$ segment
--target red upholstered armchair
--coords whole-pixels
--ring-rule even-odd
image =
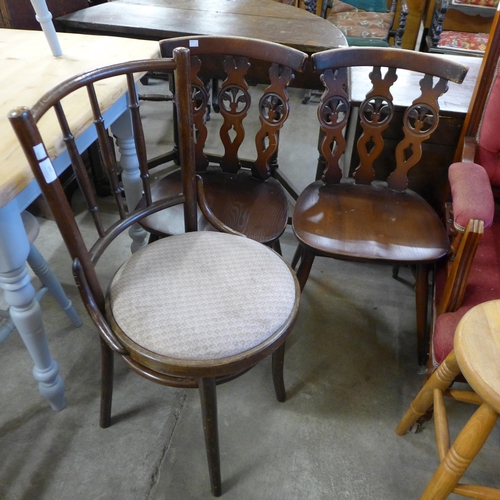
[[[495,209],[494,195],[500,197],[500,135],[498,131],[497,113],[500,108],[500,77],[498,73],[498,63],[500,55],[500,12],[496,11],[491,32],[491,43],[486,52],[477,81],[476,87],[462,131],[461,144],[457,151],[456,162],[448,169],[453,205],[450,211],[449,223],[458,234],[452,245],[452,254],[449,266],[438,269],[436,281],[435,302],[435,322],[431,341],[430,372],[442,362],[452,349],[455,329],[462,316],[475,305],[486,301],[500,298],[500,208]]]

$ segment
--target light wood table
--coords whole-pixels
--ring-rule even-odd
[[[44,93],[71,76],[86,70],[134,59],[146,59],[158,56],[158,44],[154,42],[62,33],[59,37],[63,53],[62,57],[53,57],[43,33],[35,31],[0,29],[0,157],[0,286],[4,291],[6,301],[10,306],[11,316],[34,362],[33,374],[39,385],[40,394],[47,399],[55,411],[64,408],[64,386],[57,363],[51,358],[42,321],[41,309],[35,298],[35,290],[31,284],[26,264],[29,248],[28,240],[22,223],[21,212],[41,194],[29,166],[7,118],[8,111],[18,106],[32,106]],[[123,122],[119,128],[127,141],[126,89],[110,80],[109,84],[100,86],[99,92],[106,96],[109,108],[103,116],[108,124]],[[60,174],[69,164],[67,153],[61,154],[60,140],[49,120],[41,122],[41,131],[46,143],[53,145],[50,152],[56,171]],[[67,106],[74,111],[72,119],[76,120],[80,131],[77,140],[78,147],[84,150],[96,139],[91,120],[78,114],[78,103],[68,98]]]

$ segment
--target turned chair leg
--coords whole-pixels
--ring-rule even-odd
[[[299,244],[297,247],[291,262],[291,268],[295,270],[297,265],[301,258],[302,254],[302,246]]]
[[[454,489],[472,461],[481,449],[494,427],[497,420],[498,414],[492,407],[485,403],[479,407],[462,430],[442,461],[421,497],[421,500],[445,500]]]
[[[272,371],[273,383],[277,399],[280,402],[286,402],[286,391],[284,381],[284,369],[285,347],[285,342],[272,354]]]
[[[272,243],[271,248],[275,251],[280,255],[282,255],[282,251],[279,239],[277,239]]]
[[[113,383],[114,353],[101,337],[101,395],[100,418],[100,427],[105,428],[109,427],[111,423],[111,409],[112,405]]]
[[[413,426],[420,417],[426,413],[429,408],[433,405],[434,399],[434,390],[437,389],[443,392],[449,387],[455,378],[460,372],[453,350],[432,375],[422,388],[411,404],[406,413],[396,428],[396,433],[402,436]]]
[[[199,380],[199,389],[201,405],[203,426],[204,432],[209,471],[212,494],[217,497],[222,494],[221,481],[220,456],[218,432],[217,406],[215,378],[204,378]]]

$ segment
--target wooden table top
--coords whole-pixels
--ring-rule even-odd
[[[462,116],[466,114],[468,109],[479,71],[482,62],[482,58],[466,56],[433,54],[436,57],[441,57],[445,59],[454,61],[468,66],[469,70],[462,84],[449,83],[449,89],[444,95],[439,98],[440,113],[443,115],[457,114]],[[418,89],[422,75],[418,73],[402,70],[398,70],[398,80],[391,89],[395,105],[407,107],[417,95],[416,91],[408,92],[408,87]],[[368,77],[371,67],[358,67],[352,68],[351,77],[351,87],[350,96],[353,102],[358,103],[365,99],[366,94],[371,88],[371,83]]]
[[[33,179],[32,173],[7,117],[8,112],[18,106],[32,106],[47,91],[68,78],[81,72],[99,67],[134,59],[146,59],[159,56],[159,45],[154,42],[129,39],[60,33],[59,38],[63,52],[62,57],[53,57],[43,33],[39,31],[0,29],[0,65],[2,69],[0,77],[0,208],[14,199]],[[101,91],[108,96],[109,107],[126,92],[121,83],[119,88],[111,82],[108,86],[101,86]],[[50,145],[55,145],[59,136],[45,121],[41,130],[50,152]],[[79,123],[82,130],[90,125],[91,121]],[[73,105],[68,97],[66,107]],[[78,105],[74,102],[76,110]]]
[[[108,34],[157,40],[179,36],[196,35],[218,35],[241,36],[277,42],[303,51],[309,54],[331,48],[347,46],[346,38],[337,27],[328,21],[304,10],[268,0],[116,0],[81,10],[58,18],[55,22],[57,28],[74,32]]]

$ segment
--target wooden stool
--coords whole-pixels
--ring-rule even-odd
[[[500,499],[500,490],[476,485],[459,484],[460,479],[489,436],[496,423],[500,409],[500,300],[494,300],[477,305],[464,316],[457,327],[454,340],[454,349],[426,383],[412,403],[395,431],[400,435],[405,434],[419,418],[434,404],[434,415],[438,448],[441,463],[422,495],[421,500],[438,500],[447,498],[451,493],[479,499]],[[475,391],[450,390],[446,393],[458,400],[480,405],[458,436],[450,449],[448,427],[443,395],[455,378],[460,372]]]
[[[38,235],[40,228],[38,221],[33,215],[26,211],[21,214],[24,226],[30,245],[30,250],[27,261],[32,270],[40,280],[43,286],[37,291],[36,296],[38,302],[48,290],[51,293],[61,308],[76,327],[82,326],[82,321],[73,306],[72,303],[65,293],[59,281],[41,254],[33,243]],[[0,310],[0,318],[8,319],[0,326],[0,344],[5,341],[15,328],[14,322],[10,319],[10,315],[8,310]]]

